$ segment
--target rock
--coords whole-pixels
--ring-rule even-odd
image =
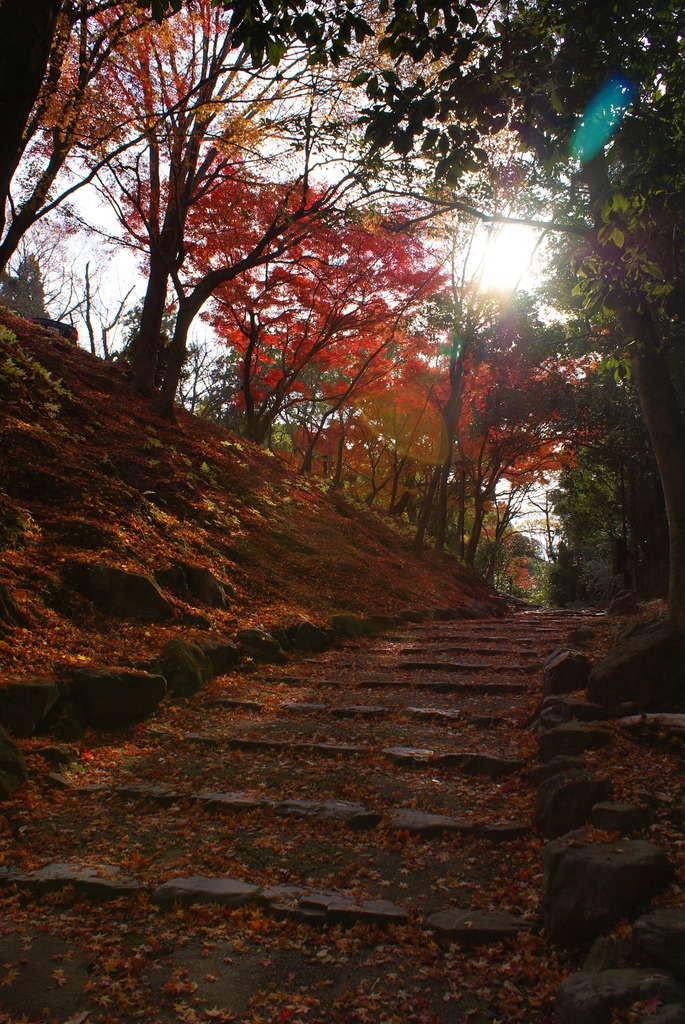
[[[586,724],[571,721],[540,732],[538,739],[540,754],[543,760],[549,761],[554,757],[562,755],[576,756],[585,751],[599,749],[609,744],[612,739],[611,733],[603,729]]]
[[[559,755],[552,758],[549,762],[532,767],[527,773],[528,778],[533,785],[538,786],[546,779],[558,774],[576,770],[583,771],[586,767],[586,761],[581,757],[575,757]]]
[[[264,888],[257,899],[266,907],[270,914],[280,919],[286,918],[306,923],[325,923],[326,913],[325,905],[309,905],[306,898],[312,895],[311,891],[301,886],[291,885],[274,885]],[[338,894],[330,893],[332,899]]]
[[[66,863],[54,862],[30,873],[13,875],[8,876],[7,881],[38,894],[60,890],[67,886],[71,887],[78,895],[92,899],[116,898],[138,892],[142,887],[137,881],[121,874],[118,868],[107,865],[88,867]]]
[[[655,710],[682,707],[685,700],[685,646],[668,622],[656,622],[636,627],[615,646],[590,672],[587,691],[588,699],[603,706],[615,709],[629,702],[636,703],[641,710]]]
[[[40,748],[35,749],[34,753],[44,759],[52,769],[72,764],[78,762],[79,758],[78,752],[66,743],[60,743]]]
[[[546,838],[555,838],[581,826],[589,819],[593,806],[608,796],[611,790],[610,783],[586,772],[572,771],[554,775],[540,784],[537,792],[534,822],[539,833]]]
[[[90,600],[101,611],[122,618],[153,622],[164,621],[172,616],[173,608],[153,579],[148,576],[101,564],[75,563],[66,572],[67,580],[74,588]]]
[[[629,966],[631,947],[630,941],[613,935],[601,936],[594,940],[583,964],[583,971],[591,973],[599,973],[604,971],[617,969]]]
[[[507,822],[495,823],[485,826],[480,833],[481,837],[490,841],[497,843],[510,842],[529,835],[531,831],[531,827],[527,822],[512,821]]]
[[[529,922],[506,911],[499,910],[487,911],[455,909],[457,908],[438,912],[428,917],[425,925],[436,932],[439,936],[444,937],[463,945],[483,945],[500,941],[530,930],[531,926]]]
[[[377,614],[360,620],[363,633],[369,635],[373,635],[386,632],[394,629],[403,624],[402,618],[382,615]]]
[[[407,923],[408,917],[406,910],[387,900],[381,899],[372,899],[364,900],[359,903],[343,897],[330,901],[326,907],[326,918],[332,922],[351,926],[358,923],[370,923],[382,926]]]
[[[397,747],[386,748],[382,750],[382,754],[394,764],[402,766],[413,766],[426,764],[431,761],[434,755],[434,751],[427,748],[417,748],[413,747],[395,746]]]
[[[237,665],[241,657],[241,652],[239,647],[231,641],[219,641],[211,640],[203,643],[203,651],[210,664],[214,678],[224,675]]]
[[[424,615],[422,611],[417,609],[406,609],[399,612],[399,616],[404,622],[417,624],[422,622],[424,618]]]
[[[151,893],[151,901],[156,905],[167,906],[179,902],[184,904],[201,903],[212,903],[232,907],[240,907],[255,900],[259,892],[259,887],[236,879],[201,876],[176,877],[160,885]]]
[[[426,614],[429,619],[435,621],[457,621],[464,617],[460,609],[454,608],[433,608],[427,610]]]
[[[257,662],[277,664],[285,664],[287,660],[286,655],[279,643],[266,631],[257,627],[250,627],[238,632],[236,639],[243,653]]]
[[[307,621],[303,621],[296,626],[286,630],[290,644],[296,650],[300,652],[321,652],[326,650],[331,646],[332,638],[327,631]]]
[[[393,813],[390,820],[390,827],[397,830],[406,831],[410,834],[428,837],[439,835],[445,833],[453,833],[463,835],[473,834],[476,830],[475,822],[468,820],[458,820],[446,815],[428,813],[408,808],[398,810]]]
[[[639,918],[633,925],[632,936],[633,955],[637,961],[666,968],[685,981],[685,910],[678,907],[655,909]]]
[[[0,726],[0,800],[7,800],[21,784],[28,780],[28,775],[24,758],[22,753],[10,739],[4,729]]]
[[[381,819],[381,813],[370,811],[361,805],[335,801],[314,801],[298,799],[289,799],[276,804],[275,813],[286,816],[311,817],[323,820],[338,821],[342,822],[354,829],[369,829],[375,827]]]
[[[638,614],[639,610],[638,596],[636,592],[632,590],[624,590],[619,592],[611,599],[606,613],[610,616],[630,616]]]
[[[486,752],[457,751],[438,754],[434,757],[435,764],[439,766],[456,766],[464,773],[470,775],[479,775],[494,779],[520,771],[523,767],[523,763],[520,759],[510,755],[499,755]]]
[[[387,714],[388,708],[383,705],[367,705],[356,704],[352,705],[339,705],[331,708],[331,713],[334,717],[345,718],[352,718],[357,717],[366,719],[381,718]]]
[[[581,625],[569,633],[568,640],[570,644],[584,644],[593,640],[597,636],[597,631],[594,627],[587,625]]]
[[[201,603],[210,607],[219,608],[226,608],[230,598],[235,598],[235,589],[220,582],[209,569],[205,567],[183,564],[182,567],[186,577],[189,594]]]
[[[612,803],[603,801],[595,805],[592,809],[592,822],[597,828],[610,831],[617,831],[623,834],[643,830],[646,826],[645,818],[641,810],[637,805],[625,803]]]
[[[87,723],[95,728],[107,730],[121,728],[142,720],[151,713],[167,693],[167,685],[163,676],[135,670],[80,668],[74,672],[72,691],[84,710]]]
[[[665,1006],[655,1013],[640,1018],[638,1024],[682,1024],[685,1020],[685,1002],[680,1002]]]
[[[677,982],[663,974],[656,972],[634,968],[627,968],[596,973],[581,973],[569,976],[558,987],[556,1003],[556,1024],[611,1024],[614,1009],[629,1007],[635,1002],[655,999],[667,1003],[681,1000],[685,993]]]
[[[331,617],[331,625],[336,635],[354,639],[364,635],[364,629],[361,621],[358,616],[350,614],[339,614]]]
[[[618,719],[618,726],[628,732],[639,734],[653,738],[661,736],[665,738],[674,737],[682,739],[685,735],[685,714],[667,713],[645,713],[637,715],[632,715]]]
[[[581,945],[607,930],[621,917],[633,915],[645,903],[668,885],[673,871],[664,853],[654,845],[643,840],[624,840],[618,843],[603,845],[583,845],[582,833],[571,833],[546,844],[543,861],[543,906],[546,923],[552,942],[565,947]]]
[[[273,801],[266,798],[252,796],[248,794],[239,793],[203,792],[195,795],[194,799],[208,810],[212,811],[217,810],[238,813],[249,813],[253,811],[273,807]]]
[[[581,698],[564,695],[548,695],[539,704],[534,717],[542,716],[549,711],[554,712],[558,719],[558,724],[575,720],[587,722],[591,722],[607,718],[607,712],[605,708]]]
[[[543,696],[562,694],[585,689],[590,669],[588,658],[576,649],[567,647],[559,647],[548,656],[543,665]]]
[[[178,638],[166,642],[159,660],[160,670],[166,680],[168,691],[178,697],[187,697],[202,689],[204,685],[212,679],[212,668],[209,658],[200,647],[188,641]]]
[[[26,738],[33,735],[36,729],[60,698],[59,686],[54,682],[35,682],[10,683],[0,691],[1,720],[4,727],[13,735],[20,738]]]
[[[168,588],[176,596],[186,601],[190,604],[199,604],[217,608],[225,608],[228,604],[228,598],[235,595],[228,595],[225,587],[208,568],[181,562],[177,562],[168,567],[155,573],[155,579],[160,585]]]

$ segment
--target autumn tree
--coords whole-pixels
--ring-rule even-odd
[[[0,268],[5,267],[21,241],[35,224],[65,204],[93,175],[93,168],[120,146],[121,113],[107,101],[107,76],[111,71],[113,55],[140,27],[147,17],[134,4],[113,4],[108,0],[93,4],[75,0],[60,6],[42,84],[24,124],[13,170],[4,193],[0,193]]]
[[[241,395],[248,437],[261,443],[285,405],[305,398],[318,407],[310,451],[330,418],[375,378],[387,375],[395,351],[404,343],[407,320],[420,304],[429,287],[438,285],[438,266],[418,236],[390,231],[379,218],[355,218],[328,218],[313,222],[309,234],[278,258],[238,276],[218,290],[213,301],[212,322],[219,335],[241,357]],[[305,471],[312,459],[304,458]]]

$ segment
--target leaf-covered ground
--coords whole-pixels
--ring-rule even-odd
[[[0,889],[0,1022],[99,1024],[220,1021],[390,1022],[551,1024],[557,982],[582,963],[583,952],[561,953],[547,943],[541,909],[542,841],[530,828],[535,792],[528,773],[538,758],[534,734],[525,724],[540,696],[540,660],[578,621],[570,615],[530,613],[441,623],[425,620],[372,640],[347,641],[320,655],[290,655],[285,667],[242,664],[188,700],[166,699],[148,720],[122,733],[86,732],[59,768],[52,761],[50,735],[21,740],[30,778],[0,812],[0,868],[30,877],[48,864],[64,864],[130,879],[139,888],[117,899],[88,898],[79,884],[42,891],[12,883]],[[169,636],[228,637],[245,624],[281,625],[306,617],[324,624],[334,612],[393,613],[403,608],[493,608],[488,590],[445,557],[413,558],[408,540],[389,525],[220,430],[181,415],[177,426],[161,425],[128,390],[123,373],[6,317],[16,339],[0,333],[0,543],[0,577],[25,620],[0,631],[2,679],[65,678],[80,663],[127,665],[157,652]],[[237,588],[228,610],[200,609],[176,600],[174,618],[163,626],[112,620],[69,589],[63,567],[78,557],[154,573],[177,559],[205,566]],[[683,900],[683,751],[679,743],[630,739],[612,725],[612,745],[586,755],[588,766],[613,781],[615,797],[639,803],[650,814],[648,836],[664,848],[677,869],[664,903]],[[517,936],[474,946],[442,938],[426,924],[433,912],[452,908],[510,911],[524,923]],[[184,876],[230,879],[256,887],[243,906],[154,901],[157,886]],[[272,886],[297,886],[315,899],[335,899],[343,911],[303,920],[283,898],[279,907],[264,898]],[[521,761],[500,774],[471,774],[439,755],[474,750]],[[459,826],[421,836],[396,822],[401,809],[444,815]],[[595,656],[610,639],[611,625],[596,618]],[[378,900],[391,902],[405,916],[392,924]],[[340,806],[359,808],[353,824],[340,819]],[[619,1021],[640,1020],[649,1008],[634,1007]],[[504,837],[491,828],[513,822],[518,827]],[[363,907],[378,909],[377,920],[363,920]]]

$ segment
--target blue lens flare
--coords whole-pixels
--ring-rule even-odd
[[[635,89],[632,83],[620,76],[611,76],[588,105],[574,132],[571,142],[571,155],[582,162],[587,162],[603,148],[615,132],[632,101]]]

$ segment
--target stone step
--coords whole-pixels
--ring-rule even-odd
[[[428,836],[449,832],[465,835],[473,835],[498,843],[517,840],[530,831],[530,826],[523,822],[499,821],[485,823],[468,820],[455,819],[447,815],[409,808],[391,808],[387,810],[372,810],[360,804],[334,800],[278,799],[263,795],[243,792],[207,791],[184,793],[170,789],[164,791],[167,805],[185,800],[197,803],[206,811],[234,815],[250,814],[257,812],[274,814],[278,817],[297,817],[339,823],[358,831],[372,830],[384,823],[392,830],[408,831],[413,834]],[[115,796],[125,800],[136,799],[157,804],[156,787],[143,784],[119,786],[69,784],[61,775],[52,777],[60,786],[80,795],[96,794]],[[482,764],[474,763],[464,765],[464,772],[495,778],[514,770],[512,765]],[[431,759],[432,751],[424,751],[427,756],[425,763],[435,769],[437,763]],[[397,752],[404,749],[416,752],[415,748],[396,748]],[[62,885],[58,875],[55,884]],[[480,756],[465,754],[463,758]],[[493,755],[482,755],[493,760]]]
[[[95,901],[130,896],[148,891],[152,903],[162,908],[173,908],[179,905],[210,904],[233,908],[255,905],[277,918],[289,918],[301,923],[350,927],[360,923],[366,923],[381,927],[406,924],[411,916],[406,908],[384,899],[356,897],[330,889],[321,890],[295,885],[271,885],[264,887],[238,878],[196,875],[173,877],[158,884],[143,884],[112,865],[83,866],[79,864],[55,862],[33,872],[17,873],[6,871],[0,872],[0,885],[18,887],[40,895],[70,887],[76,896]],[[503,911],[461,910],[457,908],[442,910],[417,921],[424,931],[447,937],[453,942],[480,945],[497,942],[531,929],[531,922]]]

